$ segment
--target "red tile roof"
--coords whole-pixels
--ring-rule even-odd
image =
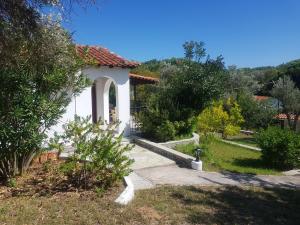
[[[132,79],[141,80],[151,83],[155,83],[159,82],[159,79],[158,78],[143,76],[144,75],[140,75],[129,73],[129,77]]]
[[[79,56],[83,58],[87,63],[94,64],[101,66],[117,67],[126,68],[132,68],[136,67],[141,64],[139,63],[134,61],[130,61],[112,52],[106,48],[105,48],[98,46],[78,45],[76,45],[76,49]]]
[[[268,100],[270,97],[268,96],[254,96],[255,100],[260,101]]]
[[[276,118],[280,120],[284,120],[287,119],[287,115],[282,113],[277,115],[276,114]],[[292,115],[291,116],[291,120],[294,120],[294,117],[296,116]],[[299,121],[300,119],[300,118],[298,119]]]

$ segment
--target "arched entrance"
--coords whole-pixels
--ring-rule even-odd
[[[116,91],[116,86],[114,82],[111,82],[109,89],[109,123],[114,123],[118,121],[117,114],[117,104]]]
[[[99,119],[102,120],[105,124],[109,124],[113,122],[119,121],[119,117],[118,96],[118,87],[113,79],[108,77],[102,77],[94,81],[94,83],[92,89],[92,95],[93,117],[93,121],[98,121]]]
[[[89,79],[93,81],[93,85],[90,89],[89,95],[89,99],[82,100],[82,104],[80,103],[83,107],[76,107],[83,110],[90,111],[89,115],[93,114],[93,121],[97,121],[101,120],[108,124],[114,120],[116,120],[119,122],[116,131],[119,134],[123,132],[124,136],[130,135],[130,88],[129,81],[128,70],[119,68],[96,67],[92,67],[86,69],[81,72],[87,75]],[[111,99],[109,96],[111,91]],[[114,92],[115,97],[112,98]]]

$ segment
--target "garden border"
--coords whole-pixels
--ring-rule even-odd
[[[235,142],[222,139],[220,139],[222,142],[236,146],[237,146],[251,150],[256,151],[261,151],[262,149],[255,147],[243,144],[240,144]]]
[[[172,149],[177,145],[183,145],[191,143],[199,144],[199,138],[200,136],[196,133],[192,133],[193,137],[191,138],[190,138],[179,140],[164,142],[157,143],[167,147]]]
[[[118,197],[115,201],[117,203],[123,205],[127,205],[134,197],[134,186],[129,176],[125,176],[124,179],[125,185],[126,183],[126,187],[123,191]]]

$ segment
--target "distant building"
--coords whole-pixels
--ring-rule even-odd
[[[282,108],[281,106],[281,102],[277,99],[272,97],[266,96],[254,96],[254,98],[258,101],[268,101],[278,112],[278,113],[275,117],[278,121],[281,127],[283,128],[288,127],[288,122],[287,115],[283,113],[280,113]],[[297,123],[297,127],[296,130],[299,131],[300,131],[300,118],[299,118]],[[291,115],[291,120],[294,120],[295,115]]]

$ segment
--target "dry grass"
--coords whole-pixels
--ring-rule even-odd
[[[32,224],[70,224],[74,225],[81,224],[105,224],[109,225],[120,224],[179,224],[177,225],[187,224],[299,224],[300,218],[300,192],[292,190],[268,189],[249,187],[242,188],[225,186],[226,187],[163,187],[155,189],[139,191],[136,195],[135,200],[127,206],[123,207],[113,203],[118,191],[112,189],[101,198],[92,192],[72,193],[60,193],[50,196],[36,196],[32,197],[26,196],[11,197],[1,200],[0,205],[0,224],[13,224],[17,225]]]
[[[50,196],[66,192],[76,192],[95,191],[101,192],[105,189],[101,188],[101,183],[92,177],[87,185],[84,185],[83,182],[79,182],[74,176],[73,180],[64,175],[64,174],[61,170],[61,166],[64,161],[47,161],[42,164],[33,164],[29,169],[26,174],[21,177],[16,177],[16,186],[12,187],[8,187],[0,184],[0,202],[1,198],[21,196]]]

